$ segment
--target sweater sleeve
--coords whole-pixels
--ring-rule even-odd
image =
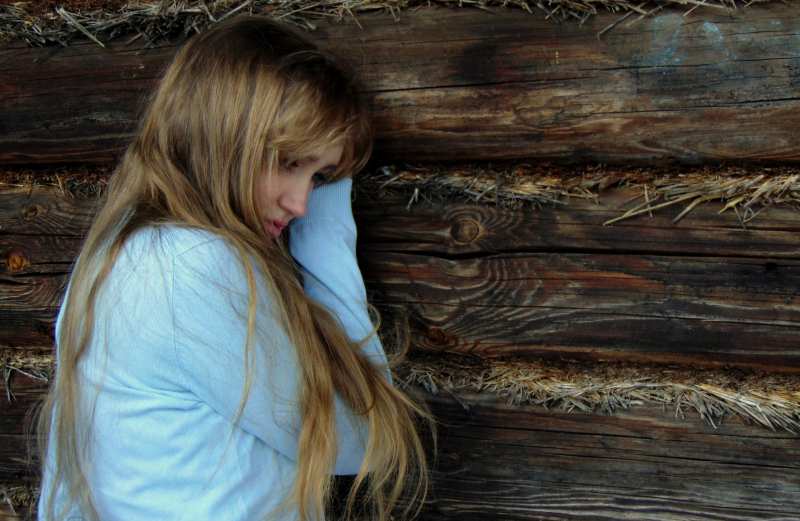
[[[357,262],[356,251],[357,232],[351,206],[352,178],[345,178],[336,182],[314,189],[309,197],[306,215],[290,224],[290,251],[302,270],[305,291],[312,298],[322,304],[337,317],[351,340],[360,341],[367,337],[373,327],[368,313],[366,291],[362,275]],[[392,384],[392,376],[382,344],[376,333],[362,349],[368,358],[381,367],[388,381]]]
[[[175,257],[173,272],[173,303],[176,359],[186,385],[202,401],[231,422],[236,417],[244,389],[245,362],[253,368],[254,376],[238,426],[293,461],[297,460],[298,440],[301,423],[298,388],[300,370],[295,348],[273,314],[271,294],[261,277],[255,276],[257,287],[257,311],[251,357],[246,357],[244,349],[247,327],[248,290],[246,274],[235,252],[222,239],[206,242]],[[338,454],[336,473],[355,474],[362,463],[366,442],[364,427],[336,398]]]

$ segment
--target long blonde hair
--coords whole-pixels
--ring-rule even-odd
[[[390,384],[358,349],[370,338],[352,343],[331,314],[304,294],[296,265],[283,242],[269,239],[258,219],[254,188],[258,173],[272,175],[287,157],[298,157],[320,146],[341,143],[345,148],[333,179],[353,175],[364,167],[372,151],[372,126],[353,73],[341,62],[296,31],[263,17],[241,16],[195,36],[178,51],[150,99],[136,135],[114,172],[103,202],[77,259],[60,322],[56,376],[38,417],[39,460],[45,463],[49,439],[57,446],[45,521],[55,518],[53,498],[59,485],[93,517],[97,518],[84,469],[85,448],[79,440],[80,417],[78,364],[91,342],[95,319],[95,300],[126,239],[142,227],[171,223],[206,230],[224,237],[238,253],[248,278],[249,292],[245,361],[252,355],[256,307],[254,273],[261,274],[272,291],[281,322],[296,349],[300,365],[300,404],[302,423],[299,439],[297,479],[282,505],[295,505],[302,521],[322,520],[332,501],[333,470],[336,459],[334,392],[368,423],[369,435],[364,462],[350,489],[345,508],[346,518],[351,518],[357,498],[368,501],[370,519],[386,521],[402,501],[407,504],[401,516],[418,515],[429,488],[427,462],[416,420],[425,419],[435,442],[435,424],[426,406]],[[238,416],[242,413],[252,381],[252,366],[248,369]]]

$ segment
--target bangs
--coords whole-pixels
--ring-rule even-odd
[[[268,140],[268,144],[276,150],[279,164],[287,164],[294,160],[311,156],[330,146],[342,145],[343,149],[338,168],[328,176],[332,181],[353,176],[365,167],[372,153],[373,141],[373,130],[368,108],[358,89],[351,73],[346,73],[337,66],[331,57],[321,54],[303,53],[296,63],[289,64],[286,69],[287,83],[274,135]]]
[[[295,136],[284,135],[280,145],[276,147],[278,165],[285,165],[297,160],[317,155],[319,151],[332,146],[341,145],[343,149],[341,158],[337,167],[328,177],[332,182],[347,177],[352,177],[364,168],[369,160],[372,150],[372,141],[371,128],[368,120],[363,123],[359,122],[344,128],[340,126],[322,132],[304,131],[297,127]]]

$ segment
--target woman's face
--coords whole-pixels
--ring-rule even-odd
[[[291,161],[288,165],[281,165],[276,173],[270,178],[266,175],[260,176],[256,183],[256,199],[260,220],[268,235],[277,238],[293,218],[305,216],[308,197],[314,187],[325,183],[336,168],[344,151],[341,144],[318,149],[311,155]]]

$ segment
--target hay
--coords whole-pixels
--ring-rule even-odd
[[[765,209],[772,206],[787,206],[800,210],[800,169],[793,167],[756,168],[734,167],[679,169],[620,169],[598,165],[568,169],[545,164],[534,165],[522,163],[503,167],[472,165],[453,167],[383,167],[361,178],[356,188],[365,198],[379,198],[407,197],[407,210],[416,204],[440,204],[457,201],[490,204],[510,209],[523,207],[564,206],[572,199],[588,199],[598,201],[603,191],[616,187],[630,188],[640,193],[618,217],[605,221],[605,225],[680,204],[684,208],[672,221],[677,222],[702,203],[717,201],[721,203],[720,214],[729,211],[736,214],[741,225],[749,222]]]
[[[44,382],[48,382],[54,368],[53,363],[52,348],[32,348],[24,349],[5,348],[0,350],[0,377],[2,377],[6,393],[6,400],[11,401],[15,399],[12,387],[12,376],[16,373]]]
[[[7,187],[23,188],[29,190],[39,186],[49,186],[58,188],[63,195],[84,199],[93,199],[98,198],[104,193],[109,181],[111,168],[91,166],[79,167],[70,166],[53,169],[44,172],[27,169],[11,170],[0,170],[0,188]]]
[[[738,369],[716,370],[699,370],[683,367],[625,363],[573,363],[527,359],[488,359],[444,353],[434,355],[418,354],[398,368],[404,385],[418,385],[434,395],[444,390],[457,398],[457,391],[489,393],[505,399],[510,406],[531,405],[568,412],[611,414],[640,405],[660,405],[674,411],[675,416],[685,420],[687,412],[693,411],[716,429],[727,417],[734,416],[766,428],[800,434],[800,375],[778,375]]]
[[[458,202],[492,205],[513,210],[525,207],[539,209],[546,206],[567,206],[571,200],[580,199],[598,202],[606,190],[625,187],[639,193],[618,216],[603,223],[608,225],[643,214],[649,214],[676,205],[683,209],[672,221],[676,223],[701,204],[715,201],[720,203],[719,213],[735,214],[740,224],[747,224],[769,207],[780,206],[800,210],[800,167],[717,167],[687,168],[617,168],[600,165],[593,165],[570,168],[543,163],[530,164],[517,162],[505,165],[467,164],[454,166],[426,165],[387,165],[371,169],[357,176],[354,188],[360,200],[405,199],[407,210],[416,205],[438,205]],[[63,194],[73,197],[92,199],[103,195],[112,171],[106,167],[64,167],[44,172],[29,170],[0,170],[0,186],[30,188],[37,186],[51,186],[59,188]]]
[[[678,205],[682,210],[672,221],[677,222],[702,203],[720,202],[719,213],[735,214],[740,224],[747,224],[769,207],[780,206],[800,210],[800,167],[786,167],[621,168],[595,165],[568,168],[545,163],[515,162],[504,165],[470,164],[443,166],[434,164],[418,165],[385,165],[368,170],[356,178],[355,189],[360,199],[381,200],[402,197],[409,211],[415,205],[437,205],[458,202],[493,205],[512,210],[525,207],[538,209],[547,206],[567,206],[571,200],[580,199],[598,202],[606,190],[617,188],[631,189],[639,194],[622,209],[620,215],[605,222],[606,225]],[[35,186],[54,186],[67,196],[89,199],[97,198],[104,192],[111,174],[110,167],[64,167],[43,172],[31,170],[0,170],[0,186],[31,188]]]
[[[15,516],[19,516],[19,519],[25,519],[24,514],[32,506],[36,503],[39,493],[39,488],[28,485],[6,484],[0,484],[0,519],[6,519],[5,514],[9,514]],[[9,521],[14,518],[8,517]]]
[[[693,411],[715,428],[728,416],[735,416],[773,430],[781,429],[800,435],[800,375],[773,374],[737,368],[719,369],[694,369],[686,366],[629,363],[623,362],[582,363],[524,358],[485,359],[475,356],[442,352],[433,354],[422,351],[391,364],[402,386],[418,385],[434,395],[442,391],[455,395],[459,390],[482,393],[490,393],[505,399],[512,406],[531,405],[571,412],[610,414],[639,405],[660,405],[673,410],[676,417],[685,418],[687,412]],[[53,369],[52,350],[42,348],[37,350],[0,349],[0,367],[6,380],[7,400],[13,399],[9,384],[10,374],[17,372],[48,382]],[[381,334],[390,355],[403,332],[397,332],[390,338]]]
[[[263,14],[309,30],[314,30],[319,20],[330,18],[340,21],[345,17],[352,18],[358,23],[357,14],[376,11],[390,12],[395,18],[400,11],[436,4],[451,7],[464,7],[488,10],[492,8],[511,8],[530,13],[545,13],[545,18],[558,22],[571,21],[582,24],[591,17],[603,11],[624,13],[622,17],[599,32],[598,38],[632,15],[638,15],[630,24],[669,7],[680,9],[686,16],[701,7],[714,12],[729,11],[752,4],[780,0],[645,0],[638,2],[623,0],[335,0],[318,1],[306,0],[148,0],[123,2],[119,0],[48,0],[43,2],[23,1],[0,6],[0,40],[23,40],[33,46],[68,45],[77,37],[86,37],[100,45],[124,35],[133,35],[132,41],[142,38],[148,47],[162,41],[199,32],[208,26],[240,13]]]

